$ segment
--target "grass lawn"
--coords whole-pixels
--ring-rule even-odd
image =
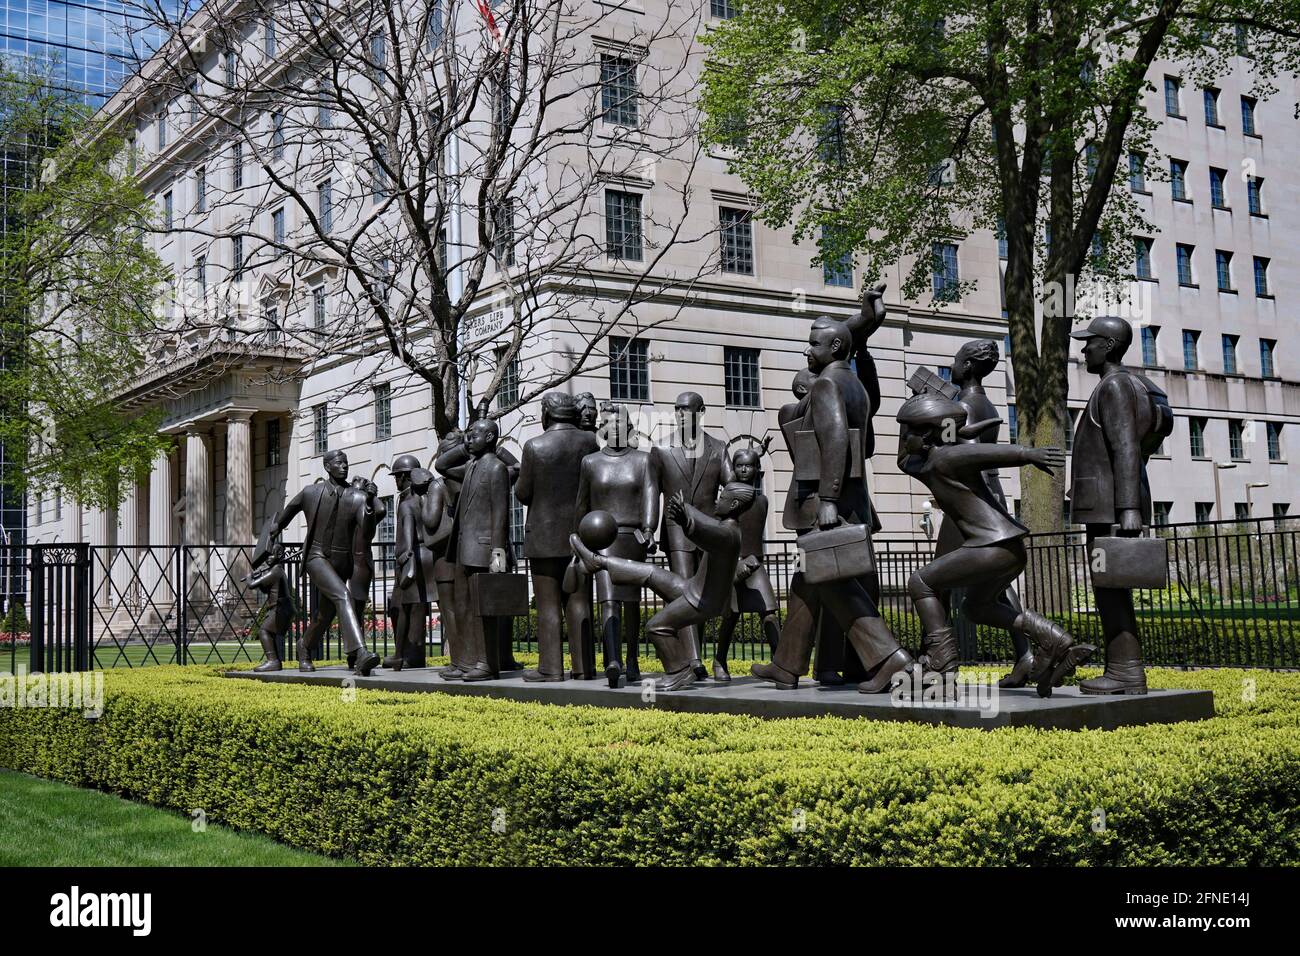
[[[82,789],[14,772],[0,770],[0,866],[334,866],[337,861],[282,845],[260,835],[241,833],[211,824],[202,833],[192,830],[191,820],[174,813],[149,807],[98,791]]]

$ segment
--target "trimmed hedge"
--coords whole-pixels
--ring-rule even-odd
[[[185,811],[202,807],[212,821],[269,834],[286,843],[371,864],[1272,864],[1300,862],[1300,675],[1237,671],[1149,673],[1152,686],[1210,688],[1220,715],[1209,721],[1109,731],[964,730],[835,718],[781,720],[528,704],[448,695],[361,691],[348,700],[336,689],[227,679],[206,668],[168,666],[106,673],[107,709],[97,722],[67,710],[0,709],[0,765]],[[1254,700],[1242,691],[1253,680]]]

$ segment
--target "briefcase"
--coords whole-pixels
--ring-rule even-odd
[[[797,542],[801,554],[802,570],[806,582],[810,584],[824,584],[861,577],[875,571],[869,537],[869,527],[865,524],[844,524],[833,528],[808,532],[798,537]]]
[[[1117,535],[1118,525],[1112,527],[1112,535],[1095,537],[1089,548],[1088,559],[1093,585],[1100,588],[1130,589],[1135,588],[1165,588],[1168,584],[1168,561],[1166,543],[1163,539],[1146,537],[1122,537]]]
[[[471,603],[481,617],[504,617],[525,616],[528,612],[528,579],[526,574],[507,572],[496,573],[485,572],[470,575]]]

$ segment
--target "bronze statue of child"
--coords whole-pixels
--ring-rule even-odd
[[[284,567],[285,546],[277,540],[270,548],[263,564],[251,571],[244,579],[250,588],[263,592],[266,596],[259,628],[259,638],[264,654],[264,660],[253,669],[258,673],[281,671],[282,663],[279,647],[281,638],[288,632],[296,611],[296,607]]]

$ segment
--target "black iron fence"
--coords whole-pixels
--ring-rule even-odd
[[[0,581],[22,581],[22,591],[0,591],[0,668],[54,671],[172,663],[229,664],[260,660],[258,636],[262,596],[245,585],[252,546],[101,546],[55,544],[12,546],[0,550]],[[1169,587],[1134,592],[1147,663],[1171,666],[1300,667],[1300,519],[1262,519],[1244,522],[1167,526],[1156,531],[1167,543]],[[1019,584],[1029,604],[1063,624],[1080,640],[1101,643],[1100,624],[1092,608],[1088,558],[1081,533],[1031,536],[1029,565]],[[880,540],[875,543],[881,590],[881,611],[903,643],[916,650],[922,630],[907,595],[907,580],[934,556],[930,542]],[[383,655],[392,649],[391,627],[385,611],[394,573],[393,545],[375,545],[375,569],[363,617],[368,644]],[[1013,655],[1008,635],[963,621],[959,594],[952,610],[967,663],[1006,663]],[[293,659],[292,642],[303,633],[317,598],[302,571],[300,549],[288,547],[285,568],[299,609],[281,652]],[[792,539],[767,542],[766,566],[782,601],[797,568],[798,548]],[[739,658],[762,658],[768,654],[756,617],[746,614],[737,630],[731,654]],[[535,650],[533,615],[513,621],[518,650]],[[315,651],[320,659],[342,656],[336,627]],[[429,620],[429,653],[442,652],[437,605]],[[642,622],[660,606],[659,598],[646,591]],[[705,652],[711,654],[717,622],[704,628]]]

